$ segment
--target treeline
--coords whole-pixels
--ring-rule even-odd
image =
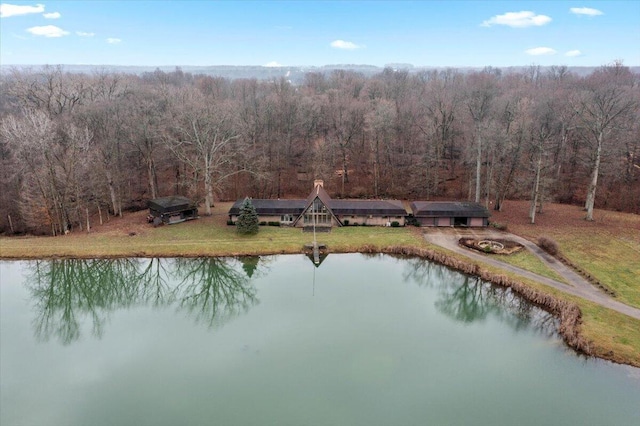
[[[306,74],[303,85],[293,85],[284,78],[267,81],[222,78],[159,70],[141,75],[100,72],[89,74],[68,73],[58,66],[2,74],[0,112],[0,232],[61,233],[86,226],[87,216],[123,215],[123,211],[145,208],[148,199],[177,193],[200,201],[207,215],[216,199],[229,200],[245,196],[276,198],[306,195],[314,179],[325,179],[327,189],[336,197],[436,199],[440,198],[471,199],[502,210],[505,198],[531,199],[531,221],[544,200],[584,204],[586,219],[593,219],[593,205],[640,213],[640,77],[618,62],[583,77],[570,73],[566,67],[553,67],[544,71],[534,65],[524,72],[504,74],[498,69],[488,68],[480,72],[428,71],[416,74],[388,69],[371,77],[350,71]]]

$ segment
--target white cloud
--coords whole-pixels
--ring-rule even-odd
[[[91,37],[95,36],[95,33],[89,32],[77,31],[76,34],[81,37]]]
[[[331,47],[339,49],[349,50],[353,50],[362,48],[365,46],[361,46],[356,44],[352,42],[341,40],[336,40],[330,43]]]
[[[46,19],[59,19],[61,16],[62,15],[58,12],[54,12],[50,13],[44,13],[43,16]]]
[[[122,42],[122,40],[118,38],[108,38],[106,39],[107,43],[112,44],[118,44]]]
[[[548,24],[552,20],[549,16],[543,15],[538,15],[531,11],[521,11],[519,12],[508,12],[502,15],[497,15],[483,22],[480,26],[487,27],[495,25],[504,25],[515,28],[523,28],[533,26],[540,26]]]
[[[557,53],[554,49],[547,47],[538,47],[530,49],[529,49],[525,51],[527,54],[535,56],[546,55],[553,55]]]
[[[34,35],[38,36],[42,36],[50,38],[56,38],[64,36],[69,34],[69,32],[62,29],[56,26],[50,25],[46,26],[37,26],[29,28],[25,30]]]
[[[565,54],[565,56],[571,57],[575,57],[582,56],[582,52],[579,50],[570,50],[572,51],[567,51]]]
[[[601,15],[605,14],[603,12],[597,9],[596,9],[584,7],[580,8],[570,8],[570,12],[574,14],[581,15],[594,16]]]
[[[282,67],[283,65],[275,61],[272,61],[264,65],[266,67]]]
[[[39,13],[43,13],[45,9],[45,6],[41,4],[38,4],[34,6],[20,5],[4,4],[0,4],[0,17],[5,18],[3,17],[17,16],[21,15]]]

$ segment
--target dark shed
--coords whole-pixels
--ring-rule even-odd
[[[181,222],[186,220],[195,219],[198,217],[198,210],[196,205],[188,198],[181,196],[170,196],[154,199],[149,201],[149,219],[155,223],[155,218],[159,219],[163,222],[169,224]]]

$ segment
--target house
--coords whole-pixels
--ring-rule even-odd
[[[198,210],[196,205],[188,198],[180,196],[169,196],[150,200],[149,203],[149,214],[147,218],[149,222],[153,222],[156,226],[162,223],[168,224],[172,224],[198,218]]]
[[[488,219],[490,215],[487,209],[478,203],[470,202],[414,201],[410,206],[414,217],[421,226],[453,226],[476,227],[484,227],[488,226]]]
[[[366,225],[389,226],[396,221],[398,226],[404,226],[407,213],[401,201],[393,200],[333,200],[324,189],[323,180],[316,180],[312,191],[306,199],[281,200],[251,199],[261,222],[277,222],[281,225],[306,228],[315,226],[316,230],[328,230],[335,226],[356,225]],[[232,223],[236,223],[243,200],[237,200],[229,211],[229,218]]]

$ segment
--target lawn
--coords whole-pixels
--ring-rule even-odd
[[[77,232],[59,237],[34,237],[0,238],[0,256],[6,258],[85,257],[135,256],[154,257],[244,255],[290,253],[301,253],[305,244],[313,242],[313,233],[304,233],[297,228],[261,226],[258,234],[253,236],[241,236],[236,233],[235,227],[226,225],[229,203],[219,203],[214,209],[214,215],[176,225],[154,228],[145,221],[146,214],[139,212],[124,218],[115,218],[101,226],[94,227],[91,233]],[[363,246],[378,249],[388,246],[403,245],[421,246],[425,244],[416,228],[405,228],[352,226],[333,229],[330,233],[317,233],[317,241],[327,245],[331,252],[358,252]]]
[[[595,211],[593,222],[584,221],[584,213],[580,207],[556,204],[550,204],[545,207],[544,213],[537,216],[537,224],[533,225],[527,223],[526,202],[508,202],[504,212],[496,212],[491,220],[507,224],[508,230],[536,242],[539,237],[544,235],[553,239],[559,244],[561,254],[573,263],[593,276],[604,285],[615,292],[619,300],[632,306],[640,307],[640,215],[599,210]]]

